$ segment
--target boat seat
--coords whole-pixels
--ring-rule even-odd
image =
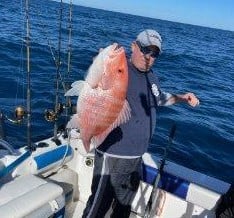
[[[63,189],[59,186],[55,184],[46,181],[40,178],[33,175],[29,175],[25,176],[19,177],[12,181],[3,185],[0,189],[0,218],[16,218],[25,217],[30,218],[41,217],[46,218],[51,216],[56,217],[63,217],[64,211],[65,201],[63,193]]]

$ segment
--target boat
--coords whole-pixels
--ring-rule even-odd
[[[3,124],[6,117],[1,112],[0,121],[0,132],[1,133],[0,144],[0,217],[4,218],[39,217],[37,218],[56,217],[78,218],[81,217],[91,191],[90,190],[94,165],[94,148],[87,154],[79,137],[79,133],[75,128],[68,133],[66,129],[59,132],[55,131],[55,135],[39,141],[32,143],[31,138],[30,127],[30,95],[27,100],[28,106],[26,116],[21,107],[17,108],[18,122],[25,116],[27,117],[28,126],[27,145],[16,149],[11,144],[5,140],[3,132]],[[150,217],[175,218],[204,217],[215,217],[216,210],[223,196],[230,188],[231,184],[166,160],[166,149],[163,157],[155,156],[149,153],[145,153],[143,157],[142,170],[142,178],[137,192],[131,206],[131,218]],[[47,111],[47,119],[51,119],[55,117],[53,111]],[[169,145],[172,143],[173,135],[175,131],[175,127],[173,127],[169,138]],[[111,210],[110,209],[105,217],[109,217]],[[28,88],[30,91],[30,82]],[[29,40],[29,36],[25,37]]]
[[[84,208],[90,192],[94,162],[94,151],[86,153],[80,140],[77,131],[73,130],[70,137],[65,139],[63,135],[58,136],[58,140],[62,143],[58,145],[54,142],[53,137],[35,143],[37,149],[31,153],[26,146],[17,150],[11,147],[7,147],[1,150],[0,163],[0,176],[1,180],[0,193],[0,218],[15,217],[56,217],[81,217]],[[132,210],[131,217],[144,217],[150,199],[154,202],[156,200],[154,209],[156,217],[170,218],[175,217],[215,217],[215,210],[223,194],[227,192],[230,187],[230,184],[195,171],[169,161],[167,160],[162,172],[160,172],[161,158],[146,153],[143,157],[143,177],[136,195],[132,204]],[[155,190],[155,180],[160,173],[160,181]],[[157,192],[152,200],[151,198],[153,189]]]

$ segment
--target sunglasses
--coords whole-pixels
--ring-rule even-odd
[[[145,47],[141,46],[141,45],[138,41],[136,42],[141,52],[145,55],[149,55],[153,58],[157,58],[159,56],[160,52],[160,50],[153,50],[149,47]]]

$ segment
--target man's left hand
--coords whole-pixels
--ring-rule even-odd
[[[199,105],[200,103],[198,98],[192,93],[187,93],[183,95],[183,99],[191,106],[194,107]]]

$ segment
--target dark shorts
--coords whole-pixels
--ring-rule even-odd
[[[141,164],[142,158],[126,158],[112,157],[102,153],[96,152],[95,157],[95,163],[93,176],[92,185],[91,189],[92,193],[90,196],[83,214],[83,218],[87,218],[90,217],[95,218],[99,218],[104,217],[106,213],[112,204],[113,211],[111,217],[120,217],[122,218],[129,217],[131,209],[131,203],[136,192],[138,188],[141,176]]]

